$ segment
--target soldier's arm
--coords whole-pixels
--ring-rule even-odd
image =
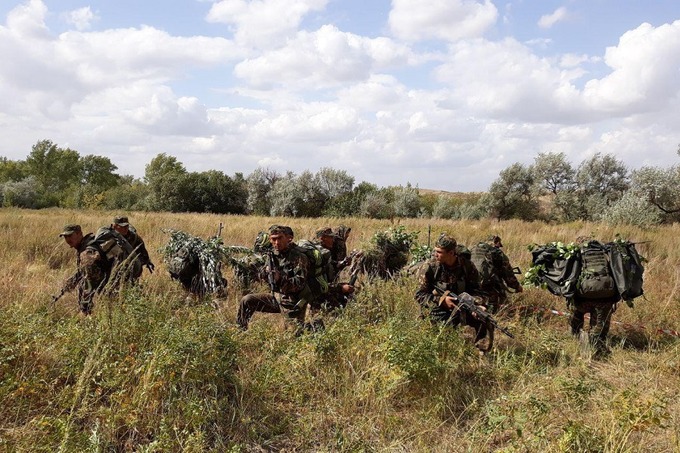
[[[439,304],[439,298],[433,294],[433,290],[435,289],[434,272],[431,265],[426,265],[421,268],[418,277],[419,284],[415,294],[416,301],[422,306],[426,308],[436,308]]]
[[[522,291],[522,287],[521,284],[516,277],[514,273],[508,257],[503,253],[502,260],[502,277],[507,286],[517,291]]]
[[[62,287],[62,292],[70,292],[74,290],[78,285],[83,276],[80,270],[77,270],[73,275],[66,279]]]

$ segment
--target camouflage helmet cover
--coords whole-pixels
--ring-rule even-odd
[[[269,232],[270,236],[273,235],[278,235],[282,234],[294,237],[294,233],[292,229],[288,226],[280,225],[273,225],[269,228]]]

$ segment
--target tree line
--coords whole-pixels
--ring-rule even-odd
[[[143,211],[204,212],[223,214],[251,214],[269,216],[311,217],[326,216],[347,217],[358,216],[371,218],[426,217],[449,219],[479,219],[483,218],[536,220],[562,222],[585,220],[648,225],[678,221],[680,217],[680,164],[668,168],[646,167],[631,172],[623,162],[610,155],[597,154],[574,167],[563,153],[539,153],[531,165],[516,163],[502,171],[485,193],[433,193],[411,185],[382,187],[366,182],[355,184],[355,179],[345,171],[323,168],[315,173],[306,170],[299,174],[288,171],[283,173],[267,168],[256,168],[248,177],[239,172],[230,176],[221,171],[189,172],[177,158],[161,152],[147,164],[143,179],[116,173],[118,167],[107,157],[92,155],[81,156],[76,150],[60,147],[48,139],[36,143],[26,159],[15,161],[0,156],[0,203],[6,207],[40,208],[55,207]]]

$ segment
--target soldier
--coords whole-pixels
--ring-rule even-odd
[[[457,243],[455,239],[443,232],[438,239],[434,249],[434,257],[419,269],[419,286],[414,296],[421,307],[421,314],[423,318],[428,317],[434,323],[439,322],[449,324],[455,327],[462,323],[473,328],[476,332],[475,341],[477,348],[484,352],[491,348],[493,339],[492,330],[489,336],[487,346],[481,345],[482,341],[487,335],[487,326],[473,315],[470,315],[457,308],[455,295],[465,292],[473,296],[480,296],[479,275],[474,265],[467,259],[457,253]],[[485,300],[480,297],[475,297],[480,301]]]
[[[290,226],[274,225],[269,228],[269,238],[274,250],[268,254],[266,266],[271,292],[245,295],[241,300],[237,316],[237,323],[241,329],[246,330],[250,320],[255,312],[274,313],[282,313],[288,324],[293,323],[296,327],[296,335],[302,331],[307,305],[310,299],[310,291],[307,283],[309,272],[309,261],[307,257],[293,241],[294,233]]]
[[[508,302],[508,288],[512,289],[516,292],[523,292],[523,287],[516,277],[508,257],[502,250],[503,245],[500,236],[493,235],[488,238],[486,242],[481,242],[472,249],[471,253],[473,262],[480,273],[481,279],[481,289],[488,297],[488,307],[491,312],[495,313]],[[490,261],[484,264],[485,259]]]
[[[143,270],[142,266],[144,266],[148,269],[150,273],[153,273],[155,266],[151,261],[143,240],[134,227],[130,225],[127,216],[114,217],[111,227],[120,234],[127,240],[134,250],[135,259],[137,259],[141,265],[139,266],[134,275],[132,275],[133,280],[137,280],[141,275]]]
[[[349,297],[353,294],[355,287],[349,283],[342,283],[337,281],[340,271],[346,267],[351,261],[351,257],[346,257],[342,260],[338,261],[337,250],[333,247],[337,237],[330,227],[318,229],[315,235],[319,245],[329,255],[328,259],[329,263],[324,267],[326,274],[326,279],[329,284],[327,293],[321,294],[317,298],[310,302],[310,314],[312,330],[319,330],[323,329],[323,323],[321,316],[321,311],[328,311],[345,306]]]
[[[62,294],[78,288],[78,301],[81,312],[85,315],[90,315],[94,304],[94,295],[101,292],[108,281],[112,271],[124,258],[122,249],[114,256],[116,248],[111,249],[112,258],[107,258],[100,245],[98,245],[93,234],[83,235],[81,225],[71,224],[64,227],[60,235],[70,247],[76,250],[77,256],[77,272],[67,280],[62,289]]]

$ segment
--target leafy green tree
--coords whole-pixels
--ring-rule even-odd
[[[680,165],[676,165],[666,169],[654,167],[644,167],[632,173],[630,190],[636,197],[644,199],[648,204],[650,209],[657,211],[663,221],[676,221],[680,220]]]
[[[268,168],[261,168],[257,167],[245,180],[246,184],[247,198],[246,202],[247,212],[258,215],[269,215],[271,210],[271,203],[269,193],[272,189],[274,185],[282,176],[275,171]]]
[[[359,215],[361,205],[368,195],[379,191],[377,185],[365,182],[361,182],[350,191],[330,200],[324,208],[323,215],[328,216],[346,217]]]
[[[628,170],[623,162],[610,155],[602,155],[598,153],[591,158],[581,163],[576,173],[575,179],[577,184],[575,202],[567,216],[573,217],[575,213],[578,218],[585,220],[599,220],[608,207],[621,198],[629,187]]]
[[[35,177],[45,191],[52,193],[62,192],[70,186],[79,183],[82,169],[79,153],[75,150],[58,148],[58,146],[49,140],[42,140],[35,144],[26,160],[27,169],[29,174]]]
[[[116,186],[120,183],[120,175],[113,173],[119,168],[112,163],[110,159],[106,157],[93,155],[86,155],[80,159],[82,171],[82,176],[81,183],[85,185],[91,186],[101,191],[107,190]]]
[[[314,178],[319,191],[323,194],[326,200],[331,200],[342,196],[352,191],[354,184],[354,177],[350,176],[345,170],[337,170],[329,168],[322,168],[315,174]]]
[[[125,211],[140,210],[149,210],[150,208],[147,204],[150,194],[149,186],[141,180],[129,175],[125,175],[120,177],[119,185],[116,186],[104,192],[102,202],[102,207],[111,210],[121,210]]]
[[[16,207],[33,209],[43,207],[40,205],[41,201],[40,184],[34,176],[30,176],[19,181],[10,181],[0,185],[0,194],[2,201],[2,206],[9,207]]]
[[[149,198],[146,202],[150,210],[171,211],[178,211],[183,202],[181,192],[178,188],[181,181],[187,172],[183,164],[177,160],[174,156],[169,156],[162,152],[155,157],[146,165],[144,178],[149,186]]]
[[[300,187],[297,183],[295,174],[289,171],[286,175],[276,181],[272,187],[268,194],[270,209],[269,215],[274,216],[279,216],[298,217],[300,215],[300,208],[302,203],[303,194]]]
[[[20,181],[28,176],[28,170],[24,161],[16,161],[10,160],[5,157],[0,157],[0,183],[3,183],[13,181]]]
[[[575,171],[571,164],[567,161],[565,153],[562,152],[558,153],[549,152],[551,153],[539,153],[535,159],[532,168],[533,176],[541,194],[547,193],[555,195],[564,191],[573,190],[575,186]]]
[[[398,217],[411,218],[419,217],[418,216],[421,210],[421,201],[417,187],[412,187],[409,182],[405,187],[396,187],[392,189],[393,193],[394,205],[393,207],[394,215]]]
[[[632,191],[628,191],[616,202],[611,206],[607,208],[601,219],[612,225],[634,225],[640,227],[646,227],[659,224],[662,220],[662,212],[652,206],[647,199],[638,195]]]
[[[532,189],[534,185],[534,180],[532,168],[516,163],[501,171],[498,179],[491,184],[489,191],[483,198],[483,202],[488,208],[490,214],[499,220],[515,218],[526,220],[533,220],[538,217],[539,205]]]
[[[395,217],[394,204],[394,192],[388,188],[383,188],[373,192],[367,193],[360,205],[359,212],[360,216],[378,219],[390,219]]]
[[[436,201],[434,204],[432,212],[432,216],[436,218],[443,219],[460,219],[460,212],[458,204],[455,198],[448,195],[441,194],[436,197]]]

